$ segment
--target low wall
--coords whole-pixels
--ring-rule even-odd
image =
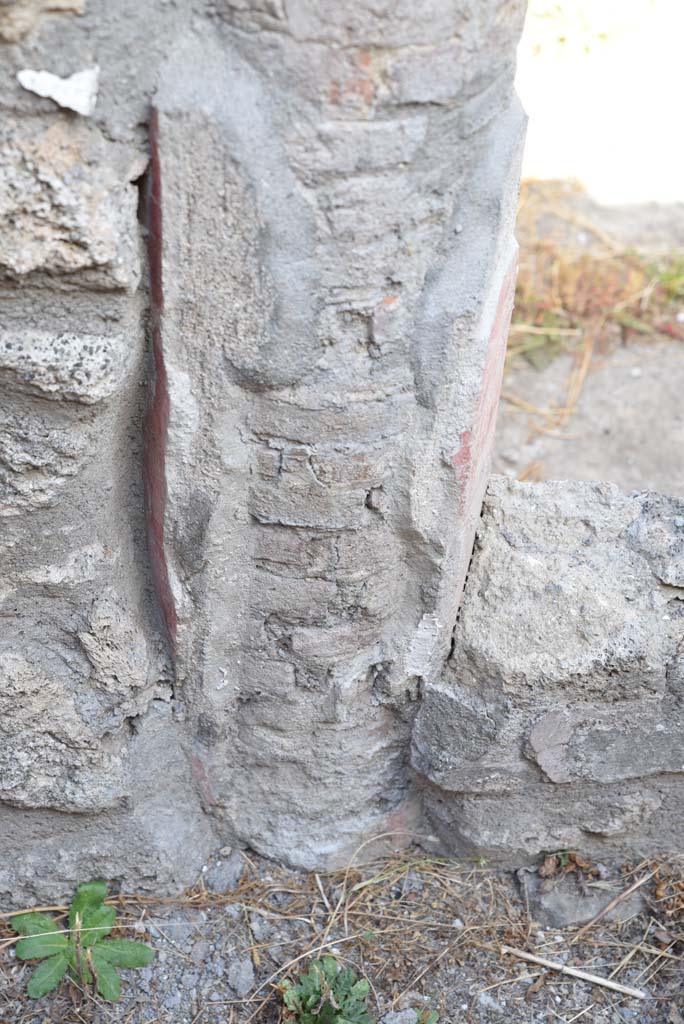
[[[544,852],[574,847],[600,858],[637,856],[682,849],[684,836],[684,501],[656,493],[623,494],[611,484],[568,482],[525,485],[497,477],[490,484],[451,656],[440,679],[426,687],[413,733],[412,764],[422,780],[426,815],[448,853],[483,856],[510,865],[525,862]]]

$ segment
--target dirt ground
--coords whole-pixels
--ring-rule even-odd
[[[522,172],[529,182],[523,189],[518,231],[521,247],[521,281],[498,429],[495,471],[532,480],[571,478],[611,480],[626,490],[654,488],[677,495],[684,494],[684,413],[680,396],[684,393],[684,135],[676,129],[684,6],[680,0],[529,0],[525,29],[519,50],[517,88],[530,118]],[[552,325],[569,333],[544,336],[540,331]],[[667,283],[667,296],[659,295],[659,277]],[[525,336],[525,323],[539,333]],[[585,193],[569,183],[580,179]]]
[[[551,434],[537,430],[538,420],[522,407],[503,401],[499,421],[495,472],[536,480],[560,479],[609,480],[625,490],[655,490],[684,497],[684,347],[654,340],[618,349],[609,356],[595,360],[582,389],[575,414],[562,432]],[[541,372],[526,364],[509,368],[506,380],[507,393],[523,396],[536,407],[561,406],[573,365],[573,356],[563,355]]]
[[[682,1024],[684,1005],[683,945],[684,933],[684,873],[680,862],[627,865],[615,870],[566,854],[550,857],[537,869],[507,875],[472,863],[449,863],[418,852],[330,875],[287,871],[262,860],[237,853],[209,866],[195,889],[180,900],[117,896],[123,935],[147,939],[158,952],[151,967],[125,973],[124,992],[118,1004],[106,1004],[66,981],[55,995],[29,1001],[23,991],[32,966],[16,961],[10,929],[0,931],[0,1021],[10,1024],[158,1024],[274,1024],[282,1020],[279,984],[286,977],[292,978],[317,953],[333,953],[342,964],[353,963],[371,982],[370,1012],[384,1024],[418,1024],[431,1009],[439,1012],[441,1024],[489,1024],[496,1021],[530,1024],[583,1021],[589,1024]],[[520,949],[645,992],[641,1000],[525,962],[504,948]],[[579,923],[590,921],[615,897],[636,886],[634,894],[618,903],[614,914],[580,932]]]
[[[602,208],[577,187],[568,184],[531,182],[523,186],[518,232],[521,246],[520,278],[497,430],[494,471],[527,480],[572,479],[612,481],[626,491],[652,489],[684,496],[684,204]]]

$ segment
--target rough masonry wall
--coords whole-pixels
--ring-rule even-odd
[[[161,70],[155,104],[155,167],[160,195],[163,304],[160,333],[169,404],[163,568],[170,584],[177,676],[192,720],[193,760],[205,802],[225,840],[247,842],[264,853],[310,865],[344,860],[370,832],[416,829],[416,808],[407,756],[410,725],[423,686],[440,668],[448,652],[485,481],[512,294],[514,251],[511,234],[522,120],[510,96],[512,66],[487,63],[515,24],[512,5],[465,19],[457,4],[439,8],[440,18],[420,12],[384,18],[360,8],[350,20],[337,9],[295,4],[269,17],[226,12],[218,35],[213,29],[177,42]]]
[[[440,679],[427,687],[414,731],[412,763],[422,781],[428,819],[449,853],[482,855],[506,863],[521,863],[542,853],[574,847],[603,859],[682,849],[684,830],[684,501],[654,493],[622,494],[614,485],[561,482],[527,486],[496,477],[489,488],[452,654]]]
[[[148,571],[140,465],[147,368],[145,257],[137,215],[139,178],[148,163],[145,133],[120,132],[107,117],[90,122],[18,90],[15,71],[25,65],[62,69],[54,54],[64,52],[64,71],[73,58],[68,46],[54,45],[51,29],[72,42],[77,23],[56,17],[44,23],[47,30],[3,51],[3,97],[10,108],[2,122],[0,222],[0,601],[0,892],[51,892],[89,875],[183,878],[187,868],[176,864],[192,833],[208,847],[209,835],[188,777],[177,724],[172,720],[173,670]],[[25,3],[2,9],[21,40],[34,24]]]
[[[492,484],[460,619],[458,608],[486,482],[514,276],[512,226],[523,117],[511,96],[514,48],[522,2],[251,0],[168,4],[135,0],[19,0],[0,9],[3,122],[0,163],[0,894],[4,902],[64,895],[78,880],[99,875],[128,886],[176,889],[194,880],[211,851],[235,843],[305,866],[344,862],[361,841],[381,831],[437,833],[443,850],[516,862],[572,846],[606,856],[682,847],[684,509],[664,495],[624,495],[604,484]],[[103,72],[96,112],[87,120],[19,88],[15,75],[22,67],[68,75],[98,62]]]
[[[229,841],[307,865],[341,860],[371,830],[414,828],[417,807],[407,754],[411,724],[423,687],[438,677],[449,648],[485,479],[512,290],[512,228],[522,117],[512,95],[514,48],[523,15],[522,0],[383,4],[264,0],[165,3],[134,0],[19,0],[0,9],[3,134],[0,150],[0,447],[2,607],[0,707],[0,893],[49,896],[94,873],[129,884],[174,888],[193,880],[209,851]],[[20,88],[15,76],[22,67],[68,75],[97,63],[102,71],[95,115],[86,120]]]

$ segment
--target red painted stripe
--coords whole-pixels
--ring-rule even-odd
[[[169,401],[167,372],[165,366],[162,328],[164,307],[162,249],[163,245],[162,185],[159,147],[159,119],[157,110],[152,107],[149,127],[150,161],[144,205],[144,217],[149,273],[152,353],[152,368],[148,405],[144,421],[144,488],[148,543],[154,587],[168,632],[172,653],[175,654],[177,637],[177,614],[170,585],[165,546],[165,514],[167,498],[167,486],[165,469],[170,405]]]

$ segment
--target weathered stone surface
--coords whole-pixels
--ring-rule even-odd
[[[44,15],[69,14],[82,15],[85,8],[85,0],[10,0],[0,7],[0,40],[9,43],[16,43],[30,32]]]
[[[114,393],[125,373],[128,344],[122,335],[107,336],[67,333],[54,334],[38,331],[0,331],[0,379],[5,379],[7,390],[24,392],[54,399],[94,404]]]
[[[417,1024],[418,1020],[418,1015],[416,1011],[412,1009],[407,1009],[399,1011],[392,1011],[384,1015],[381,1019],[381,1024]]]
[[[78,471],[85,443],[82,438],[65,429],[53,426],[41,415],[0,414],[0,517],[19,515],[32,509],[51,504],[66,481]]]
[[[203,801],[224,841],[307,865],[345,861],[364,835],[415,828],[416,808],[406,756],[410,725],[422,682],[436,678],[449,647],[486,475],[511,299],[513,197],[522,122],[517,106],[509,104],[510,76],[499,81],[498,100],[472,147],[461,143],[460,77],[443,73],[433,47],[396,46],[403,86],[387,90],[383,55],[323,50],[318,5],[290,5],[287,11],[248,4],[221,9],[229,21],[278,19],[279,33],[201,32],[177,42],[160,76],[154,168],[161,196],[160,343],[168,402],[166,496],[159,578],[168,580],[178,677],[195,730],[194,752],[203,782]],[[325,31],[349,44],[397,17],[360,3],[347,17],[330,8]],[[216,181],[222,181],[222,204],[214,206]],[[213,209],[212,219],[196,217],[196,208]],[[207,294],[205,279],[222,283]]]
[[[515,253],[512,233],[523,116],[512,95],[513,56],[524,4],[488,0],[479,6],[435,0],[426,5],[262,0],[223,0],[211,5],[58,0],[22,0],[0,17],[5,37],[19,44],[0,51],[8,108],[0,142],[0,515],[0,660],[0,893],[49,895],[95,874],[159,890],[192,882],[216,848],[248,846],[301,865],[341,862],[371,833],[414,831],[419,811],[407,754],[422,685],[438,679],[449,647],[485,481],[512,294]],[[102,68],[97,106],[88,121],[20,88],[17,70],[42,67],[64,78],[96,62]]]
[[[592,920],[605,909],[609,901],[625,889],[624,878],[615,870],[606,869],[601,872],[602,887],[588,888],[585,879],[575,872],[565,875],[561,872],[555,877],[541,878],[536,870],[522,869],[516,873],[533,921],[552,928],[565,928],[582,925]],[[605,917],[610,921],[626,921],[645,911],[646,900],[638,889],[630,896],[620,901]]]
[[[214,892],[225,893],[234,889],[238,884],[245,870],[245,861],[239,850],[231,851],[229,847],[224,847],[204,874],[204,882],[207,888]]]
[[[178,891],[198,878],[193,854],[206,852],[212,841],[208,820],[195,801],[195,790],[182,747],[182,730],[166,702],[153,701],[133,732],[127,756],[126,799],[122,806],[95,813],[67,813],[63,811],[22,809],[0,802],[0,831],[3,855],[0,859],[0,891],[4,903],[26,900],[29,896],[42,900],[71,897],[76,882],[89,877],[105,877],[131,891],[137,886],[158,890],[159,886]]]
[[[136,220],[137,190],[130,183],[144,171],[145,161],[127,148],[112,145],[97,128],[67,114],[60,114],[49,120],[40,118],[4,120],[0,140],[0,274],[12,280],[21,280],[30,275],[60,275],[75,286],[111,289],[136,288],[140,277],[139,242]]]
[[[684,550],[684,502],[658,494],[622,494],[610,484],[552,483],[530,486],[495,478],[489,490],[452,654],[440,679],[426,688],[413,735],[413,766],[427,782],[425,793],[429,818],[450,850],[474,850],[509,861],[573,845],[602,854],[612,849],[643,851],[676,848],[682,839],[681,815],[671,816],[672,801],[684,795],[684,705],[682,701],[682,652],[684,648],[684,590],[676,582]]]
[[[230,967],[228,973],[228,983],[240,1000],[249,994],[255,983],[254,969],[251,958],[247,957],[236,961]]]

